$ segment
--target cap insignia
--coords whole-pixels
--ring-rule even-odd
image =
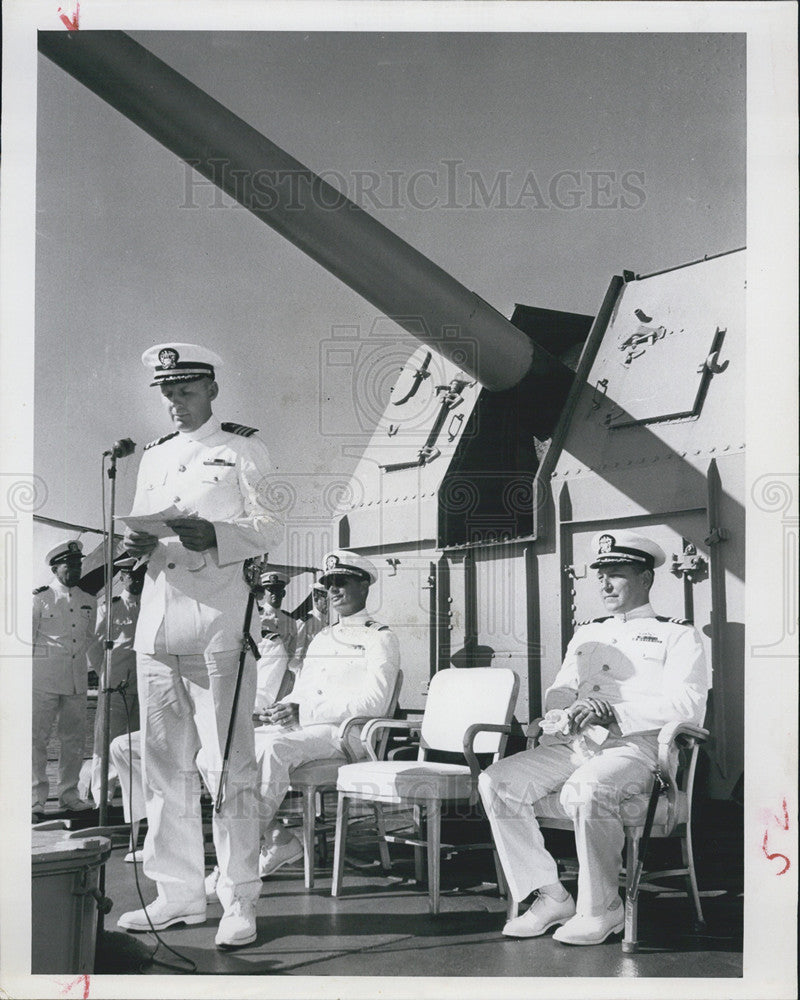
[[[179,354],[175,349],[169,348],[165,348],[160,351],[158,356],[161,366],[166,369],[171,369],[176,367],[179,360]]]
[[[614,537],[608,534],[603,534],[598,541],[598,549],[599,553],[604,554],[610,553],[615,543]]]
[[[340,561],[338,556],[332,555],[327,558],[326,563],[326,570],[329,571],[334,570],[340,565]]]

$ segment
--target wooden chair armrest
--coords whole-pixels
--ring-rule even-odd
[[[677,720],[663,725],[658,735],[658,759],[659,765],[665,774],[670,774],[670,755],[673,749],[678,746],[679,737],[688,737],[684,745],[690,746],[706,742],[710,735],[708,730],[688,722]]]
[[[352,716],[347,718],[341,722],[337,735],[341,745],[342,751],[347,759],[347,763],[353,763],[357,761],[357,757],[349,746],[348,739],[352,730],[359,726],[363,726],[375,717],[363,715],[361,716]]]
[[[375,748],[376,734],[383,729],[399,729],[407,731],[415,728],[419,728],[419,723],[413,723],[408,720],[399,720],[391,718],[382,717],[372,719],[367,723],[362,731],[361,740],[369,757],[373,760],[379,760]]]
[[[526,729],[527,743],[527,748],[529,749],[536,745],[542,732],[542,717],[538,717],[532,720],[531,720]]]
[[[475,723],[466,729],[463,739],[463,751],[470,769],[473,786],[477,789],[477,778],[482,770],[474,750],[474,741],[477,734],[481,732],[492,732],[510,735],[512,731],[511,725]]]

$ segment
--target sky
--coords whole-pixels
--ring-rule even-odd
[[[133,38],[319,174],[508,317],[517,303],[595,314],[613,275],[626,268],[645,274],[745,244],[745,43],[743,34],[617,34],[132,31]],[[297,498],[288,516],[312,525],[307,562],[318,562],[336,508],[329,500],[347,481],[370,431],[369,417],[354,415],[353,387],[327,361],[333,333],[367,341],[377,316],[374,308],[252,215],[207,184],[147,135],[40,54],[36,170],[35,472],[47,485],[40,515],[91,526],[101,524],[101,455],[118,437],[134,438],[138,454],[119,462],[117,513],[130,509],[141,447],[171,429],[139,356],[150,345],[171,340],[203,343],[224,357],[216,415],[259,428],[269,447],[278,484],[288,484]],[[54,531],[37,532],[33,557],[53,543]],[[410,355],[415,343],[397,327],[397,344]]]

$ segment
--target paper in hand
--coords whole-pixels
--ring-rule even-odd
[[[172,505],[170,507],[154,513],[143,515],[136,515],[132,514],[121,516],[115,516],[115,520],[120,522],[132,531],[144,532],[159,538],[164,538],[176,535],[174,529],[170,527],[167,521],[183,519],[192,516]]]

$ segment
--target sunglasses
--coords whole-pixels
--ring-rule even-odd
[[[342,588],[351,583],[356,582],[360,579],[354,575],[335,574],[327,576],[325,585],[329,590],[331,587]]]

